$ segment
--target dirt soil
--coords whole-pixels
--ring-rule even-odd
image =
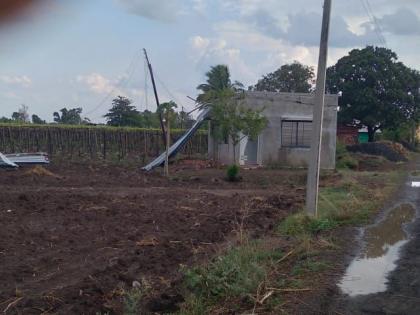
[[[248,170],[243,172],[244,181],[230,184],[224,180],[224,171],[215,169],[190,169],[186,166],[172,169],[172,176],[169,180],[160,176],[159,172],[145,174],[137,168],[105,165],[70,164],[66,165],[51,165],[46,173],[27,168],[16,171],[0,170],[0,306],[0,311],[11,314],[122,314],[123,294],[132,287],[133,283],[148,283],[152,288],[152,299],[147,303],[149,310],[160,313],[171,311],[183,299],[180,295],[161,292],[170,292],[180,278],[180,266],[196,264],[209,258],[239,230],[242,221],[255,237],[273,229],[273,224],[302,207],[304,198],[305,171],[287,170]]]

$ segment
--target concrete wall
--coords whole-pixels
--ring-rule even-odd
[[[241,102],[246,106],[255,109],[264,109],[263,113],[268,120],[267,128],[262,132],[259,138],[259,160],[262,165],[266,165],[273,164],[296,167],[303,167],[307,166],[310,148],[283,148],[281,142],[281,122],[286,119],[307,120],[312,120],[314,104],[314,94],[258,92],[246,92],[245,97]],[[325,105],[321,154],[321,167],[325,169],[331,169],[335,168],[336,137],[337,121],[338,95],[327,95]],[[219,150],[214,152],[215,145],[213,140],[210,136],[209,143],[209,157],[213,159],[215,152],[220,162],[228,164],[233,162],[233,146],[231,143],[219,145]],[[239,154],[240,148],[236,148],[237,152],[237,164],[239,161]]]

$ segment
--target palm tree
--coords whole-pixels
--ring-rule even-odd
[[[210,67],[212,68],[207,72],[206,75],[207,78],[206,83],[200,84],[196,89],[203,91],[198,97],[198,101],[203,101],[206,97],[204,96],[210,92],[220,92],[225,90],[229,90],[236,91],[243,89],[243,84],[237,81],[231,82],[230,76],[230,72],[228,66],[224,65],[218,65]]]

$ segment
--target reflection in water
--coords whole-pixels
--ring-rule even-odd
[[[385,219],[374,226],[367,228],[364,235],[366,244],[360,255],[350,264],[344,277],[339,285],[343,292],[351,296],[362,295],[386,291],[386,278],[390,271],[394,270],[396,266],[396,262],[399,257],[399,249],[407,242],[407,238],[403,229],[403,225],[412,221],[415,216],[415,211],[411,205],[403,205],[392,210]]]

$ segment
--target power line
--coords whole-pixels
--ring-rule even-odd
[[[369,1],[370,0],[365,0],[367,4],[368,8],[369,9],[371,14],[373,17],[374,22],[377,27],[377,29],[379,32],[381,37],[382,37],[385,47],[387,47],[387,42],[385,36],[384,36],[382,27],[380,22],[379,19],[377,19],[373,12],[371,5]]]
[[[368,0],[360,0],[365,11],[374,28],[374,32],[375,32],[378,38],[380,43],[384,46],[387,47],[387,43],[382,31],[382,29],[379,24],[379,23],[373,12],[372,8]]]
[[[107,100],[108,100],[111,95],[113,95],[116,90],[121,88],[123,86],[125,87],[128,83],[131,80],[136,68],[136,65],[139,60],[140,54],[136,53],[132,59],[126,71],[125,72],[125,76],[118,83],[118,84],[113,87],[110,92],[108,92],[106,96],[91,110],[85,113],[85,115],[88,115],[93,113],[102,107]]]

